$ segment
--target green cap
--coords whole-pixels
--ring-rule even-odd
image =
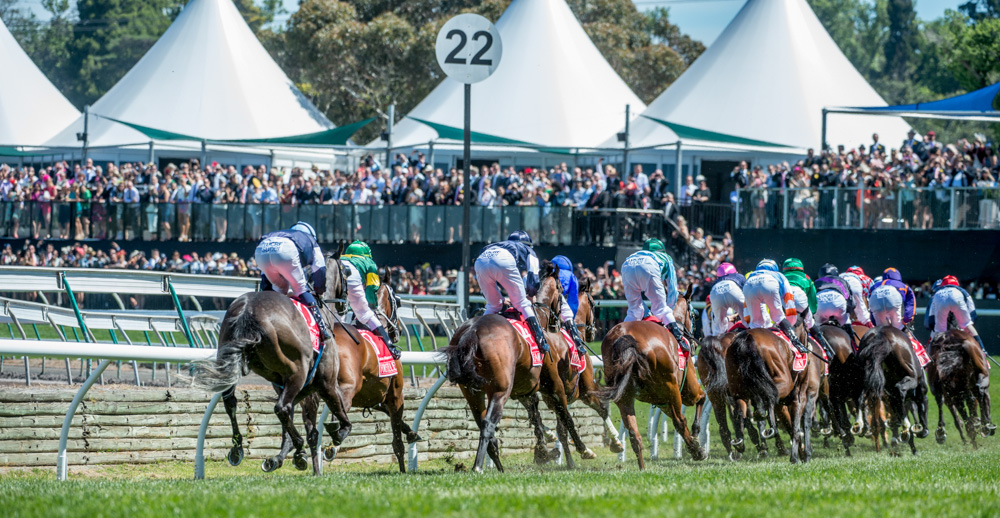
[[[800,259],[794,258],[788,258],[783,262],[782,269],[783,271],[792,270],[804,270],[803,265]]]
[[[350,244],[344,251],[344,255],[353,255],[366,257],[371,258],[371,251],[369,246],[363,241],[357,240]]]
[[[654,238],[645,240],[643,247],[643,250],[648,251],[665,251],[665,247],[663,243],[660,239]]]

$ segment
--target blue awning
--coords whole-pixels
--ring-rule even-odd
[[[924,103],[879,107],[830,108],[826,111],[833,113],[864,113],[876,115],[890,115],[915,117],[939,118],[995,121],[1000,120],[1000,111],[996,110],[993,103],[1000,91],[1000,82],[972,92],[953,97]]]

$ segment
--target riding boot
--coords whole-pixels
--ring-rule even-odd
[[[525,321],[529,327],[542,354],[546,354],[549,350],[549,345],[545,337],[542,329],[536,317],[532,316],[525,319]]]
[[[834,354],[832,347],[825,336],[821,331],[820,327],[817,323],[810,331],[810,335],[818,342],[821,347],[825,352],[828,358],[833,358]]]
[[[675,338],[679,345],[684,351],[689,352],[690,348],[689,344],[687,340],[683,335],[683,333],[679,325],[675,322],[672,322],[666,325],[666,327],[672,334]]]
[[[795,348],[804,354],[809,351],[801,342],[795,334],[791,323],[786,319],[784,319],[779,322],[777,326],[790,341]]]
[[[586,345],[579,333],[575,323],[571,320],[562,321],[562,328],[567,331],[572,338],[577,348],[580,355],[583,356],[587,354]]]
[[[397,347],[391,340],[387,332],[383,326],[379,325],[375,330],[375,331],[381,338],[383,340],[394,359],[398,360],[401,356],[401,351]]]
[[[263,292],[273,290],[273,285],[264,273],[261,276],[261,280],[259,288],[259,291]]]
[[[319,328],[322,339],[324,342],[333,338],[332,334],[327,326],[326,321],[323,317],[317,305],[310,305],[312,306],[307,306],[314,318]]]

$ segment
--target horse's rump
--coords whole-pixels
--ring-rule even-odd
[[[624,333],[615,339],[605,357],[604,373],[607,381],[607,387],[602,393],[601,398],[619,401],[629,388],[633,387],[637,383],[636,376],[640,379],[649,376],[650,367],[648,358],[638,351],[638,343],[633,336]]]
[[[731,392],[738,392],[737,388],[742,389],[743,395],[748,395],[754,406],[761,410],[771,408],[778,402],[778,392],[767,366],[757,347],[754,330],[738,333],[727,352],[727,364],[729,368],[735,367],[735,373],[727,369],[727,375]],[[764,330],[769,336],[771,331]]]
[[[704,364],[707,370],[707,379],[702,380],[705,390],[709,392],[715,392],[725,390],[727,385],[725,362],[722,351],[722,342],[719,337],[709,336],[703,339],[700,350],[699,357],[704,360]]]
[[[220,326],[220,343],[214,360],[209,359],[194,362],[195,372],[195,383],[207,390],[214,392],[220,392],[229,388],[236,384],[242,376],[249,373],[247,358],[248,349],[262,340],[265,333],[262,325],[253,314],[252,307],[256,293],[247,293],[235,300],[228,310]]]

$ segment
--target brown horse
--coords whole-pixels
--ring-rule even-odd
[[[990,408],[991,401],[989,393],[989,366],[984,353],[970,333],[960,330],[949,330],[934,338],[930,345],[933,362],[927,369],[929,385],[939,408],[939,421],[936,436],[938,442],[944,444],[946,436],[943,412],[946,404],[952,414],[956,428],[964,445],[966,440],[963,434],[963,423],[974,448],[977,448],[976,436],[981,433],[984,437],[995,433],[996,427],[991,421]],[[945,402],[942,406],[942,396]]]
[[[336,339],[326,343],[321,356],[313,350],[309,330],[304,319],[287,295],[270,291],[243,294],[233,301],[220,326],[219,346],[215,360],[196,362],[195,382],[213,392],[223,392],[223,401],[233,429],[233,445],[227,457],[231,465],[238,465],[243,459],[242,438],[235,415],[236,405],[235,386],[242,376],[252,371],[272,383],[279,395],[274,410],[282,425],[283,439],[279,454],[264,461],[262,468],[266,471],[277,469],[294,446],[296,468],[307,469],[303,446],[305,442],[293,424],[294,406],[314,393],[323,399],[335,415],[346,419],[346,408],[336,380],[340,368],[338,345],[349,339],[340,328],[335,334]],[[343,249],[342,243],[337,252],[327,259],[327,289],[338,298],[343,298],[346,292],[346,283],[339,259]],[[318,432],[307,430],[314,474],[320,475]],[[350,425],[334,431],[327,425],[335,444],[339,444],[350,431]],[[332,314],[324,306],[321,311],[328,319]]]
[[[561,345],[559,353],[552,347],[552,339],[550,339],[550,352],[556,360],[558,376],[550,382],[559,386],[551,394],[543,389],[542,398],[550,410],[557,411],[556,397],[563,392],[567,406],[578,400],[595,410],[604,422],[605,438],[610,440],[611,451],[617,453],[624,449],[610,420],[609,402],[600,398],[600,388],[596,383],[592,361],[589,354],[585,354],[586,368],[581,372],[577,372],[570,364],[571,347],[577,347],[573,342],[565,343],[565,349]],[[562,301],[562,288],[558,277],[559,267],[550,261],[543,261],[540,270],[540,286],[535,297],[538,304],[545,309],[537,313],[542,326],[554,331],[553,337],[561,343],[565,342],[556,325]],[[581,291],[580,300],[586,304],[580,304],[574,323],[589,319],[593,322],[593,301],[587,292],[585,299]],[[564,445],[566,429],[557,420],[557,436]],[[586,458],[593,458],[582,443],[576,444],[579,453]]]
[[[833,355],[830,359],[827,394],[825,403],[821,394],[821,405],[826,403],[833,432],[841,439],[846,456],[851,456],[850,448],[854,443],[854,435],[863,433],[863,420],[860,416],[853,427],[851,422],[852,412],[857,412],[864,407],[862,396],[864,373],[863,368],[849,336],[842,328],[834,324],[823,324],[821,330],[833,350]],[[855,326],[856,332],[858,327],[867,330],[865,326]]]
[[[917,454],[913,436],[922,438],[928,436],[927,421],[927,386],[923,369],[912,348],[908,335],[892,326],[879,326],[865,334],[860,344],[859,358],[864,370],[863,392],[871,422],[872,433],[877,453],[881,449],[880,442],[884,439],[885,423],[880,417],[880,404],[884,402],[889,415],[888,425],[892,432],[891,453],[898,456],[897,446],[901,441],[899,430],[901,425],[904,429],[902,440],[908,443],[913,454]],[[912,412],[918,423],[910,427],[908,415]]]
[[[782,424],[791,436],[790,460],[793,464],[801,460],[806,463],[811,459],[812,451],[810,430],[819,390],[823,365],[816,355],[821,355],[819,348],[808,342],[813,352],[805,369],[800,372],[791,370],[794,356],[789,346],[768,329],[751,329],[739,333],[726,352],[725,362],[726,374],[730,392],[736,403],[733,407],[733,417],[736,439],[734,445],[739,452],[743,449],[743,427],[748,421],[748,407],[751,403],[754,408],[754,417],[760,429],[761,443],[775,435],[775,412],[780,414]],[[800,327],[799,339],[803,338]]]
[[[701,412],[706,398],[693,368],[680,369],[677,342],[671,333],[659,323],[644,321],[631,321],[618,324],[606,335],[602,343],[602,350],[607,387],[602,396],[615,401],[629,433],[631,446],[636,455],[640,469],[644,469],[643,446],[635,415],[634,401],[639,400],[660,408],[672,420],[675,430],[680,434],[694,460],[704,460],[708,456],[695,437],[699,433]],[[691,325],[688,302],[690,287],[686,294],[679,297],[674,310],[675,317],[682,328],[689,330]],[[681,405],[696,406],[695,417],[690,431]],[[693,349],[695,344],[693,337],[689,337]]]
[[[390,418],[393,450],[399,464],[400,472],[405,473],[405,448],[403,442],[404,433],[408,444],[421,439],[403,419],[404,403],[403,393],[404,381],[401,361],[395,359],[397,374],[389,377],[379,377],[379,367],[378,358],[373,348],[364,340],[353,326],[344,326],[337,324],[335,336],[339,346],[340,368],[338,374],[339,388],[346,404],[345,413],[353,407],[380,410]],[[389,285],[389,278],[385,275],[377,292],[377,316],[393,341],[399,339],[398,302]],[[318,398],[311,398],[303,402],[303,414],[307,430],[315,429]],[[332,460],[336,452],[336,447],[329,447],[325,452],[326,460]],[[350,427],[350,423],[339,419],[334,428]]]
[[[542,366],[532,366],[530,346],[502,315],[492,314],[473,318],[462,324],[454,333],[447,348],[442,351],[448,357],[447,380],[459,385],[480,430],[480,438],[473,469],[480,473],[487,453],[499,471],[504,471],[499,456],[499,444],[496,433],[506,401],[513,397],[525,406],[536,437],[535,463],[545,463],[551,458],[544,445],[544,434],[538,404],[538,390],[557,391],[558,370],[557,342],[561,342],[563,347],[567,346],[563,340],[550,333],[546,335],[550,345],[550,354],[544,354]],[[565,404],[565,393],[556,399],[556,413],[561,425],[577,438],[576,430]],[[567,450],[568,465],[572,466],[572,459]],[[577,440],[578,447],[583,441]]]

